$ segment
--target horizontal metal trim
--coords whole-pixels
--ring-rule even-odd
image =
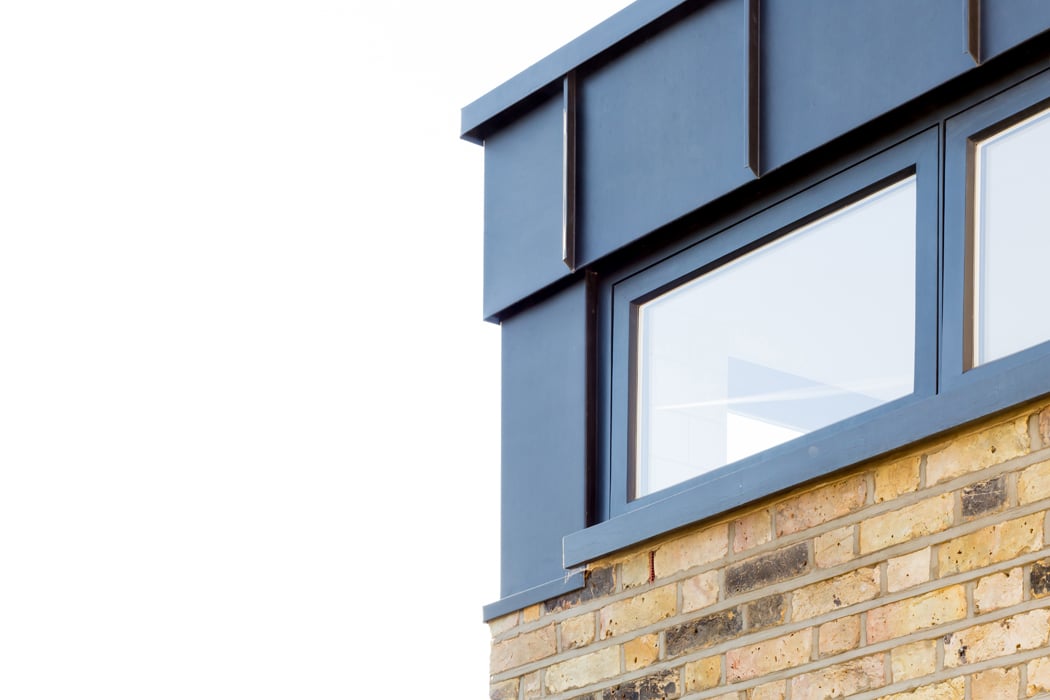
[[[568,575],[505,597],[483,607],[483,622],[489,622],[496,618],[516,611],[531,605],[583,588],[585,584],[585,576],[583,570]]]

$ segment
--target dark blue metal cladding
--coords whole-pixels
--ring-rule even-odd
[[[563,98],[560,90],[537,107],[488,137],[485,144],[484,281],[484,316],[490,319],[508,306],[568,274],[568,270],[562,260],[562,222]]]
[[[966,3],[958,0],[763,0],[761,7],[761,156],[763,172],[781,166],[801,155],[974,67],[974,61],[967,52]]]
[[[585,527],[587,452],[587,356],[588,304],[586,282],[579,282],[521,313],[502,320],[502,539],[501,597],[505,598],[563,578],[562,537]],[[522,604],[539,602],[540,598]]]
[[[580,265],[591,262],[754,178],[747,166],[747,54],[748,20],[747,0],[716,0],[678,20],[645,41],[590,72],[581,73],[579,91],[577,260]]]
[[[982,20],[981,35],[981,55],[983,60],[990,58],[1050,27],[1050,3],[1045,0],[982,0],[981,5]]]

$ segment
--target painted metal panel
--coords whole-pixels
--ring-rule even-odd
[[[585,527],[587,460],[587,364],[588,296],[585,282],[579,282],[521,313],[505,319],[502,325],[502,554],[501,597],[505,598],[563,578],[561,537]]]
[[[966,3],[955,0],[879,0],[763,0],[761,18],[761,84],[762,156],[763,172],[781,166],[803,154],[974,67],[974,63],[967,51]]]
[[[747,161],[747,105],[748,5],[746,0],[716,0],[681,18],[645,41],[587,73],[580,73],[578,159],[577,262],[583,266],[754,178]]]
[[[1050,3],[1045,0],[981,0],[981,48],[982,60],[986,60],[1050,28]]]
[[[560,90],[538,107],[488,138],[485,145],[484,282],[484,316],[491,318],[511,304],[570,273],[562,261],[563,151],[563,98]]]

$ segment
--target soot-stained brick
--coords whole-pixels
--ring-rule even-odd
[[[743,628],[743,617],[738,609],[734,608],[708,615],[693,621],[670,628],[665,633],[666,654],[671,657],[697,649],[707,647],[739,635]]]
[[[965,517],[973,517],[1000,509],[1006,503],[1006,490],[1004,476],[970,485],[964,488],[962,492],[962,512]]]
[[[785,609],[783,595],[778,594],[753,601],[745,605],[748,627],[749,631],[762,629],[783,623],[785,618]]]
[[[544,605],[547,613],[562,611],[599,597],[611,594],[614,589],[613,567],[605,567],[587,572],[584,587],[553,599],[546,601]]]
[[[1050,559],[1044,559],[1033,564],[1030,576],[1030,584],[1032,596],[1043,597],[1050,593]]]
[[[669,700],[680,697],[680,685],[678,681],[677,672],[668,670],[613,687],[605,690],[601,700]]]
[[[808,550],[805,543],[800,543],[791,547],[736,564],[726,570],[726,587],[727,595],[733,595],[745,592],[799,575],[807,569],[809,561]]]

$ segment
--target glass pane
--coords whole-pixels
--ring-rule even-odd
[[[915,263],[916,186],[914,176],[867,197],[642,305],[639,311],[637,413],[636,496],[651,493],[905,395],[914,391]]]
[[[1045,291],[1046,260],[1050,252],[1050,203],[1044,178],[1045,155],[1050,154],[1050,110],[1036,115],[978,144],[976,162],[974,302],[975,313],[974,366],[1050,340],[1050,316],[1033,312],[1033,306]]]

